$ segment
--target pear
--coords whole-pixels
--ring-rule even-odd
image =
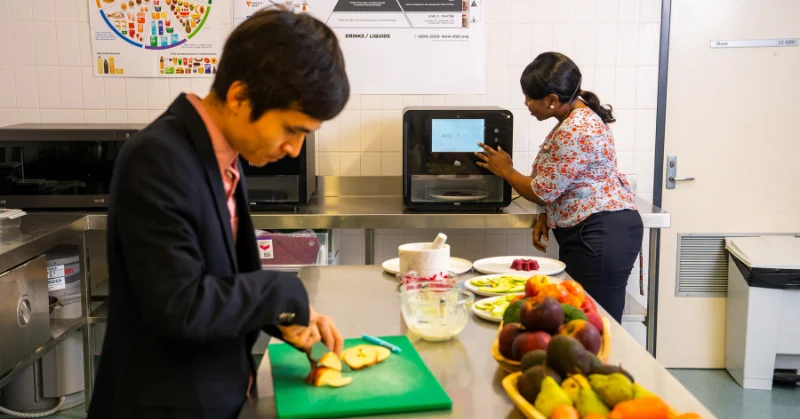
[[[607,379],[604,384],[599,386],[601,388],[595,388],[595,390],[600,397],[608,406],[613,408],[618,403],[631,400],[634,398],[633,393],[633,384],[623,373],[614,373],[607,376]],[[596,379],[597,383],[603,380]]]
[[[578,400],[575,405],[581,418],[583,418],[592,414],[598,414],[604,417],[608,417],[610,413],[609,409],[591,388],[582,388],[579,393]]]
[[[608,376],[599,374],[590,374],[589,377],[589,382],[592,389],[598,394],[604,390],[608,383]]]
[[[550,417],[557,406],[566,404],[572,406],[572,401],[569,396],[558,384],[552,377],[548,376],[543,379],[540,391],[536,398],[534,405],[536,409],[546,417]]]
[[[562,382],[561,387],[568,395],[574,404],[575,402],[576,404],[581,387],[580,383],[573,376],[566,379]]]
[[[634,383],[633,386],[633,399],[637,399],[645,397],[656,397],[655,394],[654,394],[650,392],[638,383]]]

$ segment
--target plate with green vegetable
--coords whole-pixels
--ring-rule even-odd
[[[477,295],[484,296],[501,296],[522,293],[525,291],[525,285],[527,281],[525,277],[503,274],[495,274],[476,277],[465,281],[464,285],[466,289]]]
[[[487,298],[477,301],[473,304],[472,309],[473,313],[478,317],[493,322],[500,323],[503,319],[504,314],[507,308],[512,304],[512,300],[523,294],[508,294],[510,295],[499,296]]]

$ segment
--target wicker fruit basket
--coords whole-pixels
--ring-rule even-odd
[[[521,367],[520,362],[505,358],[499,351],[499,343],[496,337],[492,345],[491,354],[505,372],[510,373],[520,372]],[[602,316],[603,328],[601,344],[597,357],[602,363],[607,363],[611,352],[611,342],[610,325],[609,321],[606,317]],[[498,332],[503,329],[503,324],[501,323]]]
[[[508,395],[512,400],[517,408],[523,415],[526,419],[549,419],[541,413],[518,392],[517,384],[522,372],[516,372],[505,377],[502,381],[502,385]],[[670,407],[670,414],[676,418],[680,414]]]

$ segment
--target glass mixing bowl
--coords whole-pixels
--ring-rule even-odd
[[[402,315],[407,326],[411,331],[428,341],[446,341],[459,334],[466,326],[469,319],[474,296],[454,285],[439,282],[426,286],[402,285],[400,293]]]

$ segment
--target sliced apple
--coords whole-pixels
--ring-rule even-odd
[[[391,355],[391,351],[389,349],[382,346],[381,346],[374,347],[378,354],[377,362],[379,363],[385,361]]]
[[[351,369],[356,370],[362,369],[373,365],[378,362],[378,352],[375,347],[364,345],[360,345],[355,347],[354,347],[347,350],[342,353],[342,359]]]
[[[312,379],[312,385],[319,387],[323,386],[342,387],[352,383],[352,377],[342,377],[341,372],[328,367],[317,367],[309,374]]]
[[[332,352],[328,352],[320,359],[318,363],[320,367],[326,367],[341,372],[342,370],[342,363],[340,359],[336,354]]]

